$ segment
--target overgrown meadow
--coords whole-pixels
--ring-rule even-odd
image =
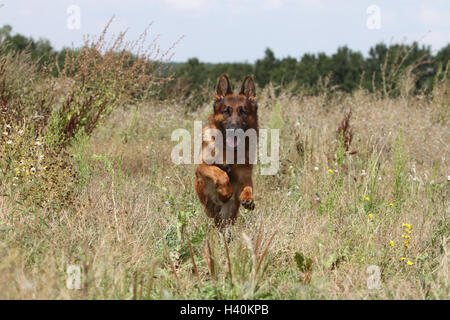
[[[206,120],[212,109],[210,102],[188,109],[184,100],[174,97],[163,101],[152,98],[172,78],[160,76],[167,54],[151,43],[147,50],[138,42],[126,42],[122,34],[109,42],[103,37],[90,41],[76,54],[71,54],[55,78],[45,68],[39,70],[26,52],[17,54],[0,50],[0,299],[448,299],[449,295],[449,139],[449,89],[448,64],[437,75],[430,93],[412,95],[410,89],[415,80],[407,70],[396,76],[396,95],[385,90],[371,93],[363,89],[343,94],[321,81],[314,96],[271,85],[258,89],[260,128],[280,129],[280,171],[274,176],[263,176],[258,164],[254,170],[255,211],[241,209],[239,219],[227,234],[221,234],[203,211],[194,190],[195,165],[174,165],[171,160],[173,129],[184,128],[193,132],[194,120]],[[68,270],[71,265],[81,269],[79,289],[74,288]],[[205,101],[212,100],[213,86],[204,89]],[[129,55],[128,51],[139,51],[138,57]]]

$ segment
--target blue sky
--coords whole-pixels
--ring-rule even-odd
[[[213,62],[254,61],[263,56],[266,47],[273,48],[277,57],[293,56],[297,58],[306,53],[325,52],[329,54],[335,52],[338,46],[344,45],[367,54],[369,47],[380,41],[409,43],[415,40],[432,47],[435,52],[450,42],[450,0],[423,1],[413,0],[341,0],[148,0],[0,0],[0,25],[9,24],[13,26],[13,31],[30,36],[49,39],[56,48],[81,45],[85,34],[98,35],[112,15],[116,17],[111,28],[112,33],[129,28],[129,39],[135,39],[148,24],[152,21],[151,35],[160,34],[161,48],[167,48],[180,37],[185,36],[174,50],[173,61],[184,61],[190,57],[198,57],[201,61]],[[80,7],[80,29],[67,28],[67,8],[72,5]],[[380,9],[380,29],[368,29],[367,21],[372,15],[366,11],[373,5]]]

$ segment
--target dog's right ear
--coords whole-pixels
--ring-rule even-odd
[[[231,94],[233,93],[231,87],[229,79],[226,74],[222,74],[219,78],[218,82],[214,99],[215,102],[222,100],[226,95]]]

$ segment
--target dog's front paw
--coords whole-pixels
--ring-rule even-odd
[[[254,200],[252,199],[249,199],[241,201],[241,203],[243,206],[245,208],[249,210],[254,210],[255,206]]]
[[[243,207],[249,210],[254,210],[255,206],[255,204],[253,198],[253,192],[252,187],[248,186],[245,186],[240,195],[240,200]]]

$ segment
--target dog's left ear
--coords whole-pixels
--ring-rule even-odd
[[[240,93],[241,94],[245,95],[248,99],[254,103],[258,102],[257,101],[255,84],[254,83],[253,77],[250,75],[244,79]]]

